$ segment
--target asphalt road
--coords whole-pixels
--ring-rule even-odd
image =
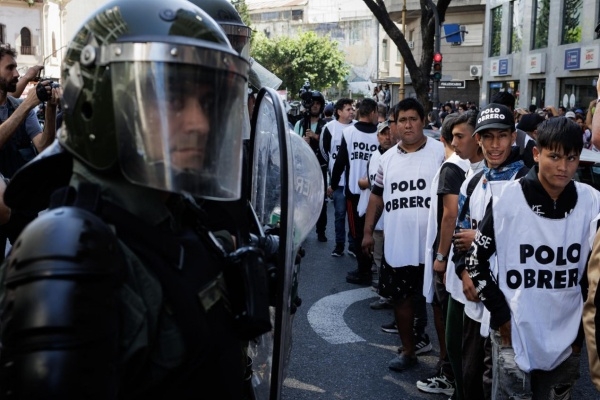
[[[432,321],[427,328],[434,349],[427,354],[419,356],[419,365],[414,369],[400,373],[388,370],[388,363],[396,354],[400,341],[398,335],[382,332],[380,326],[393,320],[392,310],[371,310],[368,304],[376,299],[376,294],[368,288],[344,282],[346,273],[356,268],[356,260],[347,254],[338,258],[329,255],[334,247],[333,204],[328,203],[327,243],[318,242],[313,230],[304,243],[306,254],[302,261],[299,279],[299,294],[303,301],[294,318],[294,329],[292,351],[282,395],[283,400],[379,400],[446,399],[450,396],[419,392],[415,385],[417,380],[431,376],[439,356],[439,347]],[[600,395],[591,384],[587,362],[587,358],[584,353],[581,364],[581,376],[576,385],[573,399],[600,399]],[[431,308],[427,306],[431,321]]]

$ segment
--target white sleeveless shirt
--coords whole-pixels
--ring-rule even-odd
[[[350,192],[356,195],[360,195],[361,191],[358,185],[358,180],[367,175],[367,164],[373,152],[378,149],[379,144],[376,132],[370,133],[366,133],[359,130],[354,126],[348,126],[343,131],[343,137],[346,141],[349,161],[349,169],[348,180],[350,181],[345,183]]]

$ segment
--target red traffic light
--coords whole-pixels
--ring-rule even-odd
[[[435,53],[433,57],[433,61],[437,63],[443,62],[442,61],[443,58],[441,53]]]

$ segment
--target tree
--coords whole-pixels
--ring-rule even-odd
[[[423,47],[420,61],[418,65],[409,47],[404,35],[391,19],[385,5],[384,0],[363,0],[374,15],[390,38],[398,48],[404,60],[405,65],[409,72],[413,87],[416,93],[418,99],[428,112],[431,108],[430,101],[428,97],[428,87],[429,77],[433,59],[435,36],[435,19],[434,14],[428,4],[428,0],[420,0],[421,12],[420,26],[421,36],[423,40]],[[445,14],[449,5],[452,0],[437,0],[437,7],[439,19],[440,26],[445,19]]]
[[[309,80],[312,89],[321,91],[343,81],[349,72],[349,68],[345,61],[344,53],[338,48],[338,43],[328,37],[319,37],[315,32],[303,32],[297,38],[283,37],[269,39],[261,32],[257,32],[252,47],[252,56],[261,64],[283,80],[282,87],[286,87],[292,96],[296,97],[305,80]]]
[[[242,19],[242,20],[249,28],[251,25],[251,19],[245,0],[235,0],[237,1],[232,1],[232,3]]]

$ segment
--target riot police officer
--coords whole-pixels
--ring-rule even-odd
[[[50,210],[35,220],[22,232],[2,270],[0,382],[1,396],[32,399],[50,398],[123,399],[148,398],[199,398],[208,392],[224,399],[244,399],[247,360],[243,342],[270,329],[265,293],[266,279],[259,251],[232,257],[236,244],[229,232],[208,230],[195,199],[234,200],[240,197],[241,183],[242,119],[231,117],[230,111],[243,108],[249,63],[230,46],[222,30],[205,12],[186,0],[115,0],[103,6],[88,19],[70,43],[62,68],[64,123],[59,139],[74,161],[69,185],[54,193]],[[243,276],[252,276],[253,289],[244,294]]]

